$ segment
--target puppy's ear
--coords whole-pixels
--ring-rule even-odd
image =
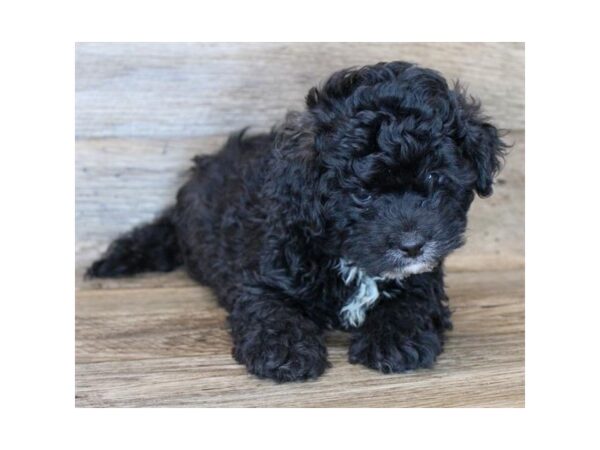
[[[480,197],[489,197],[493,191],[492,186],[496,175],[501,168],[507,145],[501,140],[501,132],[484,117],[480,113],[480,103],[471,97],[467,99],[462,89],[458,85],[455,91],[459,107],[459,128],[458,132],[460,148],[464,157],[469,160],[475,172],[476,180],[474,188]]]

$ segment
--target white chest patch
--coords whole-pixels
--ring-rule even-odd
[[[349,287],[353,288],[353,293],[341,309],[339,313],[343,324],[346,326],[358,327],[364,322],[368,309],[372,307],[380,297],[391,298],[390,293],[385,291],[380,292],[376,281],[385,280],[394,280],[400,284],[406,278],[416,274],[432,271],[436,265],[432,262],[428,260],[422,261],[417,261],[391,272],[385,272],[378,276],[372,277],[368,275],[358,267],[343,259],[340,259],[338,270],[345,284]]]
[[[344,282],[348,286],[354,286],[356,290],[341,309],[340,314],[343,324],[347,326],[358,327],[364,322],[367,310],[376,302],[380,295],[376,281],[380,279],[371,277],[358,268],[341,259],[339,266],[339,270]]]

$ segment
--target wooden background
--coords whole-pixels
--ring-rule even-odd
[[[76,402],[77,406],[523,406],[524,395],[524,44],[407,44],[393,43],[371,44],[276,44],[77,44],[76,51]],[[123,281],[83,281],[83,270],[117,234],[148,219],[171,201],[195,154],[215,152],[228,133],[250,124],[258,130],[267,129],[290,109],[301,109],[306,90],[339,68],[401,58],[440,70],[449,80],[460,79],[482,103],[497,125],[510,131],[506,139],[513,145],[492,199],[476,200],[471,215],[467,245],[448,260],[448,285],[456,326],[436,369],[389,377],[346,362],[347,337],[342,333],[331,334],[329,350],[333,367],[319,381],[280,386],[250,376],[230,358],[230,342],[224,327],[224,316],[207,289],[194,285],[181,271],[166,275],[150,274]]]

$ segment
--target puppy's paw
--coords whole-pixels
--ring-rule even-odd
[[[272,379],[279,382],[298,381],[314,379],[322,375],[326,368],[330,366],[327,360],[327,351],[322,337],[306,331],[299,327],[273,333],[274,330],[259,330],[255,333],[249,333],[237,342],[233,350],[233,356],[239,362],[246,365],[249,372],[261,378]]]
[[[437,333],[430,331],[422,331],[409,338],[400,334],[364,334],[358,333],[353,336],[349,351],[349,361],[354,364],[360,363],[370,368],[386,373],[398,373],[419,368],[432,368],[437,356],[442,352],[442,343]]]

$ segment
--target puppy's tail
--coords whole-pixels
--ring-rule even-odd
[[[86,271],[86,277],[97,278],[123,277],[149,271],[169,272],[181,265],[183,261],[182,256],[177,240],[175,226],[173,220],[173,209],[169,209],[153,222],[135,228],[112,242],[103,256],[92,264]]]

